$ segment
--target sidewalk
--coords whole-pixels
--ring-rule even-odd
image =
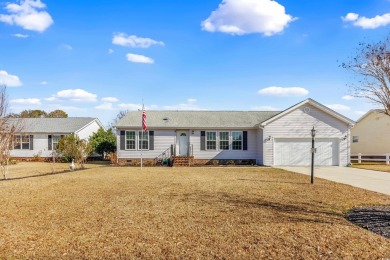
[[[390,195],[390,173],[386,172],[373,171],[371,170],[358,169],[350,167],[340,167],[335,166],[331,167],[314,167],[314,177],[325,179],[336,182],[350,185],[356,187],[362,188],[368,190]],[[277,167],[286,170],[303,174],[310,175],[311,169],[310,167]]]

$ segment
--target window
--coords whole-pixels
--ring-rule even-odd
[[[219,149],[222,150],[229,150],[229,132],[219,132]]]
[[[243,134],[242,132],[232,132],[232,150],[242,150],[242,146]]]
[[[28,135],[16,135],[14,139],[14,149],[30,150],[30,136]]]
[[[126,136],[125,149],[128,150],[135,150],[136,148],[136,132],[134,131],[126,131]]]
[[[138,131],[140,132],[138,132],[139,134],[139,150],[148,150],[149,148],[149,132]]]
[[[55,150],[56,150],[60,139],[61,139],[61,136],[59,135],[53,135],[52,138],[52,149]]]
[[[353,136],[353,138],[352,142],[354,143],[358,143],[359,139],[359,137],[357,136]]]
[[[216,132],[207,132],[206,135],[206,149],[209,150],[216,150],[217,146],[216,145]]]

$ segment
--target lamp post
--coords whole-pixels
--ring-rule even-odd
[[[311,151],[312,155],[311,160],[311,184],[313,184],[314,180],[314,155],[315,151],[314,144],[315,141],[314,140],[316,134],[316,130],[314,129],[314,125],[311,131],[312,141],[312,146]]]

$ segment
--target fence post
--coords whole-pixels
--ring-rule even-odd
[[[362,155],[361,153],[358,153],[358,163],[360,164],[361,163],[361,159]]]
[[[390,154],[388,153],[386,153],[386,164],[389,165],[390,161]]]

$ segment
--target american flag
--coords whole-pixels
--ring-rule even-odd
[[[142,114],[142,130],[145,132],[147,132],[146,115],[146,113],[143,105]]]

